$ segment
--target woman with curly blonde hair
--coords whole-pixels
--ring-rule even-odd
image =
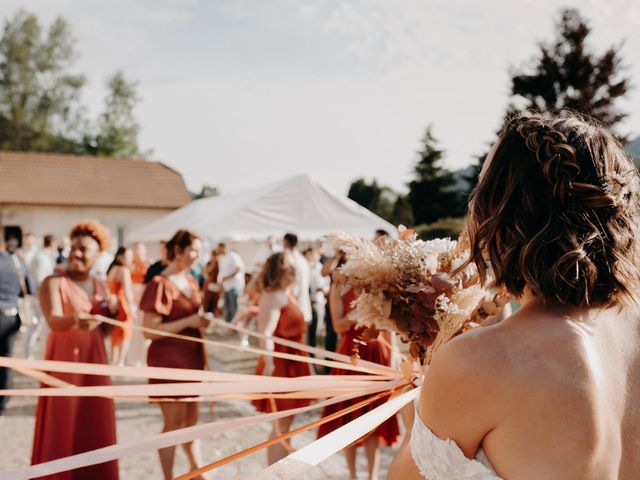
[[[42,310],[50,329],[44,359],[71,362],[108,364],[104,341],[106,328],[102,328],[96,315],[115,317],[118,309],[117,302],[110,301],[106,287],[89,273],[97,257],[109,247],[109,231],[102,225],[89,219],[75,225],[70,232],[71,246],[66,270],[45,279],[40,288],[39,293]],[[116,444],[115,412],[113,400],[99,397],[40,397],[37,406],[32,459],[32,465]],[[118,465],[116,460],[42,478],[69,479],[99,479],[113,480],[118,478]],[[111,385],[111,379],[105,376],[62,373],[50,373],[66,382],[79,386],[96,386]]]
[[[472,256],[484,281],[506,288],[522,306],[515,314],[493,325],[465,332],[438,351],[425,375],[411,430],[390,469],[389,479],[463,479],[628,480],[640,478],[640,302],[640,185],[636,168],[619,141],[602,125],[572,113],[519,115],[509,121],[486,160],[470,204],[468,229]]]
[[[274,336],[302,343],[307,327],[302,311],[292,293],[296,272],[292,258],[289,253],[279,252],[270,256],[265,263],[260,274],[257,287],[262,291],[259,303],[259,310],[257,318],[258,331],[268,337]],[[256,374],[283,377],[297,377],[311,374],[309,364],[265,355],[259,358],[256,369]],[[273,401],[264,399],[252,401],[258,411],[265,412],[280,411],[305,406],[311,403],[306,399],[280,399]],[[307,355],[299,350],[274,343],[272,339],[261,340],[261,348],[271,351],[300,355]],[[287,448],[278,443],[268,448],[267,455],[269,464],[277,462],[288,454]],[[271,437],[273,438],[279,434],[288,432],[295,416],[289,416],[274,422]],[[289,445],[289,440],[285,441]]]

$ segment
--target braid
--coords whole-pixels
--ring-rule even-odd
[[[487,271],[484,263],[487,255],[497,284],[505,286],[510,293],[518,296],[527,285],[537,294],[553,302],[578,306],[614,303],[625,298],[640,298],[636,291],[640,281],[640,230],[637,219],[640,214],[640,190],[637,173],[621,145],[611,133],[593,121],[571,113],[556,116],[535,113],[527,115],[517,115],[508,121],[484,176],[478,184],[471,204],[469,230],[472,256],[482,277],[486,279]]]

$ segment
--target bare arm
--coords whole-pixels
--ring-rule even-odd
[[[278,324],[281,312],[282,304],[276,293],[266,292],[261,296],[259,303],[259,311],[257,317],[257,327],[259,332],[269,337],[273,336]],[[273,351],[274,349],[274,342],[270,339],[260,339],[260,347],[266,350]]]
[[[343,302],[337,286],[334,284],[331,288],[329,294],[329,305],[331,316],[332,324],[336,333],[342,334],[350,330],[356,323],[344,316],[343,315]]]
[[[42,311],[46,319],[48,325],[52,331],[64,331],[74,327],[78,327],[82,316],[86,320],[90,319],[91,315],[87,314],[80,314],[79,312],[63,313],[62,301],[60,294],[60,279],[54,276],[50,276],[45,279],[41,285],[39,292],[39,298]],[[87,327],[84,321],[82,327]]]
[[[131,278],[131,274],[128,268],[122,268],[121,277],[121,282],[123,286],[123,290],[127,303],[131,309],[135,310],[137,306],[136,305],[134,300],[132,282]]]
[[[162,321],[163,317],[155,312],[144,312],[143,323],[144,327],[176,334],[187,328],[195,328],[206,327],[210,321],[197,314],[190,315],[186,317],[173,321],[164,323]],[[154,340],[165,337],[162,335],[148,332],[144,332],[144,336],[149,339]]]

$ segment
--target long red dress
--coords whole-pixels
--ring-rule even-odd
[[[201,304],[201,295],[198,283],[193,277],[188,276],[192,294],[189,299],[167,276],[161,274],[155,276],[146,286],[140,302],[140,310],[161,315],[163,323],[173,322],[198,312]],[[203,370],[206,366],[206,355],[204,345],[200,343],[181,339],[167,337],[153,340],[148,350],[147,357],[147,365],[154,367],[165,367]],[[177,333],[181,335],[197,338],[203,338],[201,330],[197,328],[187,328]],[[149,379],[149,383],[178,383],[174,380]]]
[[[113,400],[95,397],[40,397],[37,404],[35,430],[32,457],[32,465],[111,445],[116,443],[115,409]],[[48,334],[44,359],[61,361],[108,364],[104,344],[104,335],[100,327],[89,331],[72,328],[65,331],[52,331]],[[103,285],[94,278],[94,295],[92,299],[64,273],[60,277],[60,291],[63,313],[84,312],[99,314],[108,314],[106,303],[106,293]],[[39,478],[51,480],[92,480],[96,479],[115,480],[119,479],[118,464],[116,460]],[[78,386],[98,386],[111,385],[111,379],[107,376],[60,373],[50,374]]]
[[[374,340],[366,340],[366,345],[358,344],[358,353],[361,359],[387,366],[391,364],[390,349],[385,345],[376,339]],[[318,432],[318,438],[322,437],[388,401],[388,397],[383,397],[350,413],[320,425]],[[361,445],[365,439],[373,435],[389,447],[399,438],[399,428],[397,419],[394,415],[357,441],[356,445]],[[343,334],[337,352],[348,356],[352,355],[355,344],[354,340],[360,338],[363,332],[363,327],[356,327]],[[323,409],[322,418],[327,416],[364,400],[368,397],[362,396],[350,400],[327,406]],[[342,296],[343,308],[343,315],[347,316],[352,309],[352,303],[357,296],[353,289]],[[330,374],[337,375],[355,375],[360,373],[352,370],[332,369]]]
[[[115,294],[118,298],[120,305],[120,314],[117,319],[121,319],[124,323],[133,324],[133,319],[130,308],[125,294],[122,282],[114,279],[108,279],[107,283],[110,293]],[[113,348],[120,345],[125,341],[128,341],[132,338],[133,330],[129,328],[115,327],[110,334],[111,344]]]
[[[294,297],[289,293],[287,304],[282,308],[278,323],[273,336],[302,343],[307,327],[303,314]],[[273,357],[274,368],[272,376],[281,377],[294,377],[311,375],[309,364],[302,362],[275,357]],[[273,401],[269,399],[259,399],[251,402],[259,412],[268,413],[273,412],[274,402],[277,411],[286,410],[310,405],[310,399],[277,399]],[[307,356],[308,354],[297,349],[275,343],[273,351],[285,353]],[[256,375],[262,375],[266,364],[262,356],[257,360]]]

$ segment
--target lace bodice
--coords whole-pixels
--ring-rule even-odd
[[[495,473],[482,449],[478,451],[475,459],[468,459],[453,440],[443,440],[436,436],[422,421],[416,408],[414,422],[411,435],[411,449],[412,457],[421,474],[429,480],[502,480]]]

